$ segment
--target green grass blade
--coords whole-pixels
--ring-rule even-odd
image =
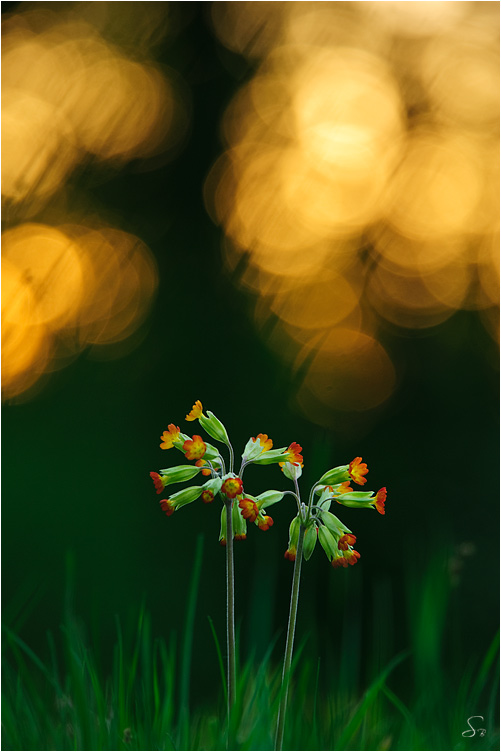
[[[217,654],[221,677],[224,696],[225,704],[225,708],[227,705],[227,691],[225,670],[224,663],[219,641],[217,636],[213,622],[210,616],[207,616],[215,644]]]
[[[188,749],[189,723],[188,725],[191,661],[196,607],[203,555],[203,546],[204,542],[203,535],[197,535],[194,561],[189,590],[187,611],[185,625],[181,664],[179,712],[179,729],[181,745],[184,749]]]

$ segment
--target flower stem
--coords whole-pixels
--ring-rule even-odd
[[[288,625],[281,689],[282,694],[280,704],[277,720],[277,725],[275,741],[275,750],[282,750],[287,704],[293,649],[296,621],[298,602],[302,557],[305,528],[301,523],[294,566],[292,589]]]
[[[225,502],[226,510],[226,571],[227,593],[227,670],[228,702],[228,722],[230,722],[231,715],[231,711],[235,701],[236,669],[235,642],[234,590],[234,567],[233,544],[232,515],[232,501],[228,498]]]

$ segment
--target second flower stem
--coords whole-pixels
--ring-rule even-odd
[[[226,514],[226,571],[227,593],[227,677],[228,699],[228,720],[230,721],[232,708],[235,702],[236,668],[235,639],[235,620],[234,597],[234,567],[233,544],[232,515],[232,500],[225,500]]]
[[[282,750],[287,704],[294,640],[297,613],[303,546],[305,528],[301,523],[294,566],[293,580],[288,625],[287,637],[282,679],[281,692],[282,692],[277,721],[277,725],[275,743],[275,750]]]

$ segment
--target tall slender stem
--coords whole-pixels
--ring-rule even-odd
[[[277,725],[275,743],[275,750],[282,750],[287,704],[294,640],[298,602],[302,557],[305,528],[301,523],[294,567],[290,607],[288,625],[286,646],[283,669],[281,690],[282,694],[277,721]]]
[[[231,711],[235,701],[236,669],[235,642],[235,624],[234,601],[234,567],[233,544],[232,515],[232,501],[228,498],[225,502],[226,510],[226,570],[227,592],[227,675],[228,697],[228,721],[230,721],[231,715]]]

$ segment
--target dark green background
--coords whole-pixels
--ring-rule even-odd
[[[152,615],[154,635],[182,634],[186,611],[186,596],[198,533],[204,534],[204,557],[195,627],[193,690],[199,698],[212,698],[218,662],[207,617],[211,617],[223,643],[225,611],[224,550],[218,544],[219,508],[196,503],[168,519],[161,513],[148,472],[176,463],[179,458],[159,449],[159,436],[171,421],[188,431],[183,419],[196,398],[224,420],[238,454],[250,435],[267,432],[278,446],[298,441],[304,449],[303,494],[323,470],[361,455],[370,467],[368,488],[388,487],[387,516],[368,511],[339,510],[343,521],[355,531],[362,561],[348,571],[332,570],[320,549],[304,567],[297,637],[309,636],[305,654],[327,667],[338,665],[340,645],[358,646],[359,666],[350,666],[351,680],[362,685],[379,666],[369,665],[366,656],[383,664],[410,644],[415,622],[413,595],[428,571],[437,572],[445,610],[444,645],[436,671],[452,679],[473,658],[483,656],[498,626],[498,535],[499,473],[497,349],[474,312],[460,312],[439,327],[419,332],[383,327],[383,343],[396,364],[399,382],[393,397],[365,429],[348,430],[350,416],[342,415],[330,431],[316,426],[293,409],[294,378],[252,326],[252,300],[223,269],[220,252],[221,231],[207,218],[202,199],[203,180],[222,147],[218,134],[224,106],[253,69],[218,45],[207,21],[208,3],[181,3],[178,10],[186,16],[183,32],[161,51],[161,61],[173,66],[186,81],[192,96],[191,128],[182,152],[171,164],[143,174],[130,165],[117,173],[92,168],[73,182],[74,201],[84,194],[116,219],[122,228],[141,237],[156,255],[161,283],[142,343],[119,361],[101,361],[88,352],[54,375],[32,402],[3,405],[3,619],[43,655],[48,629],[57,635],[69,576],[73,609],[85,625],[91,643],[105,665],[115,636],[115,615],[125,624],[133,623],[142,599]],[[272,511],[276,525],[266,534],[252,527],[245,543],[236,544],[236,607],[243,653],[262,652],[277,635],[279,659],[287,615],[292,567],[283,557],[294,503],[285,501]],[[249,468],[246,480],[257,492],[284,484],[278,468]],[[467,541],[475,546],[453,583],[448,575],[457,546]],[[412,679],[404,667],[399,680],[404,687]],[[421,617],[432,622],[439,617],[432,609]],[[18,10],[22,3],[5,3],[4,11]]]

